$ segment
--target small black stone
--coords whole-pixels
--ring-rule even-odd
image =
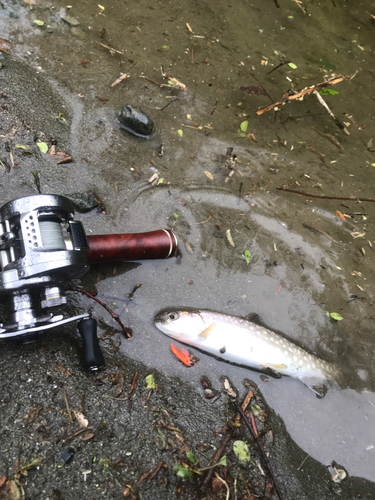
[[[73,448],[69,447],[68,449],[61,452],[61,458],[64,460],[65,464],[66,465],[67,465],[72,462],[75,452]]]
[[[136,136],[144,138],[149,138],[154,133],[155,129],[155,125],[152,119],[148,117],[143,113],[135,109],[129,104],[124,106],[119,115],[118,119],[120,123],[120,126],[126,130],[130,133]]]

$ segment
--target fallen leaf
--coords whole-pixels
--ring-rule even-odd
[[[8,55],[12,46],[11,45],[8,41],[9,40],[5,40],[5,38],[1,38],[0,36],[0,52],[4,52]]]
[[[153,374],[150,374],[145,378],[146,384],[147,389],[155,389],[156,387],[155,379]]]
[[[346,219],[344,214],[340,211],[336,210],[336,215],[341,218],[341,219],[345,221]]]
[[[250,458],[250,454],[248,445],[244,442],[240,440],[238,440],[233,443],[233,450],[236,455],[241,463],[245,464],[251,460]]]
[[[44,142],[38,142],[37,145],[39,149],[42,153],[47,153],[49,148],[48,149],[48,145]]]
[[[37,417],[41,411],[43,407],[42,406],[38,406],[38,407],[33,408],[28,414],[25,420],[25,423],[28,424],[32,423]]]
[[[95,436],[95,433],[91,432],[93,433],[89,433],[85,435],[82,439],[82,441],[87,441],[91,439]]]
[[[205,174],[209,179],[213,180],[214,178],[212,174],[208,171],[204,171]]]
[[[185,243],[187,251],[191,254],[193,254],[193,250],[190,244],[190,243],[187,242]]]
[[[73,410],[74,414],[76,418],[76,419],[80,425],[82,427],[86,428],[88,425],[88,421],[81,412]]]
[[[33,153],[29,147],[24,145],[18,144],[15,145],[16,148],[24,150],[25,152],[29,154],[33,154]]]
[[[9,53],[11,48],[11,46],[10,42],[9,42],[3,38],[0,37],[0,51],[5,53]]]
[[[267,93],[265,89],[259,85],[255,86],[243,87],[240,87],[240,90],[246,92],[251,95],[267,95]]]
[[[351,234],[354,239],[362,237],[363,237],[367,234],[365,232],[361,232],[357,231],[359,232],[352,232]]]
[[[71,156],[66,155],[66,157],[58,161],[57,164],[61,164],[68,163],[72,162],[73,160]]]
[[[121,370],[119,370],[119,382],[115,392],[114,391],[113,397],[116,398],[122,393],[125,380],[124,374],[123,374]]]
[[[232,398],[236,398],[237,396],[236,392],[234,390],[231,386],[229,380],[225,378],[224,381],[224,388],[226,393]]]
[[[231,233],[229,228],[226,232],[226,235],[229,242],[234,248],[235,246],[235,245],[232,238]]]
[[[71,376],[71,374],[64,366],[57,362],[56,361],[55,366],[61,373],[62,373],[68,376]]]
[[[103,102],[106,102],[110,100],[106,97],[97,95],[95,97],[99,100]]]

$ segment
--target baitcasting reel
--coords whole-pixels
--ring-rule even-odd
[[[98,342],[96,320],[90,317],[88,313],[66,318],[62,314],[54,315],[49,309],[67,304],[65,291],[71,279],[81,276],[90,269],[88,263],[101,261],[168,257],[174,254],[178,242],[172,231],[166,230],[155,231],[150,233],[94,236],[87,238],[82,223],[73,219],[74,207],[70,199],[57,195],[36,195],[20,198],[6,203],[0,210],[0,296],[7,312],[7,317],[4,323],[0,323],[0,338],[20,337],[26,342],[34,340],[37,335],[48,329],[73,321],[78,321],[77,327],[82,337],[84,348],[85,364],[88,369],[94,371],[104,365],[104,358]]]

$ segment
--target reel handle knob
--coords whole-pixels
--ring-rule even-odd
[[[83,341],[84,358],[86,370],[87,369],[91,371],[96,371],[103,367],[105,363],[103,354],[100,347],[97,335],[97,321],[93,318],[84,318],[78,322],[77,326]]]

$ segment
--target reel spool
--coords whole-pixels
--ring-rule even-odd
[[[65,319],[63,315],[55,315],[48,309],[66,304],[65,290],[71,279],[81,276],[89,269],[86,255],[89,247],[82,223],[73,219],[74,206],[66,197],[55,195],[34,195],[10,201],[0,209],[0,296],[5,304],[8,315],[5,322],[0,324],[0,338],[20,337],[26,342],[34,340],[42,331],[73,321],[79,321],[78,328],[83,338],[85,348],[85,358],[87,369],[98,370],[105,362],[99,346],[96,334],[96,321],[91,319],[87,313]]]

